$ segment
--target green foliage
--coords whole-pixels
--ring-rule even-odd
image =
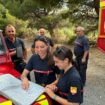
[[[4,6],[0,4],[0,29],[2,29],[2,28],[6,22],[5,17],[6,19],[6,10]],[[4,17],[4,21],[3,19]]]
[[[72,36],[72,38],[71,36],[67,43],[68,44],[73,44],[75,39],[76,39],[76,36]]]
[[[20,14],[21,14],[21,16],[23,16],[23,17],[28,14],[27,13],[33,13],[36,9],[39,6],[36,4],[36,1],[33,0],[24,0],[24,2],[22,4],[20,4],[20,7],[19,10],[20,10]],[[24,16],[23,15],[24,15]]]
[[[16,27],[17,35],[21,37],[24,35],[29,35],[27,34],[33,35],[33,31],[31,31],[28,27],[27,29],[29,22],[28,21],[24,21],[15,17],[16,16],[12,16],[9,12],[4,6],[0,4],[0,12],[1,10],[0,15],[0,29],[2,29],[4,31],[6,25],[8,24],[12,24]],[[5,14],[5,18],[4,16]]]
[[[59,37],[59,35],[62,36],[61,40],[66,39],[66,41],[68,41],[73,40],[71,37],[74,37],[72,32],[73,28],[70,28],[76,25],[81,25],[85,26],[87,30],[86,29],[87,34],[89,31],[93,31],[97,29],[98,21],[98,16],[95,11],[94,8],[95,8],[94,4],[99,2],[99,0],[0,0],[0,3],[3,4],[2,12],[0,14],[0,20],[2,24],[0,24],[0,27],[4,26],[8,23],[10,23],[14,24],[18,27],[17,29],[17,33],[18,31],[19,35],[28,35],[26,34],[32,35],[33,33],[33,28],[37,28],[38,29],[41,27],[48,29],[52,37]],[[58,29],[59,27],[59,31],[57,34],[55,30]],[[24,19],[26,21],[23,21]],[[32,29],[32,30],[30,29],[31,27]],[[66,6],[66,10],[65,8]],[[22,18],[23,20],[21,20]],[[68,39],[70,38],[70,40]]]

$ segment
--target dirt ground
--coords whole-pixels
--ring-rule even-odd
[[[105,53],[101,52],[99,49],[95,48],[90,48],[90,56],[88,65],[87,74],[87,80],[86,85],[84,89],[84,103],[81,105],[105,105]],[[27,41],[26,44],[29,49],[31,45],[31,44],[30,40],[28,44],[27,45]],[[31,54],[30,49],[28,52],[28,55],[30,58]]]
[[[103,53],[99,50],[96,48],[91,48],[90,51],[90,56],[87,72],[87,81],[86,86],[84,90],[84,101],[83,105],[105,105],[105,53]]]

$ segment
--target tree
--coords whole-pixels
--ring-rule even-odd
[[[98,29],[98,25],[99,13],[99,0],[78,0],[80,1],[74,0],[64,0],[67,2],[65,2],[69,9],[69,10],[65,15],[67,18],[68,16],[70,20],[73,24],[78,25],[82,25],[86,27],[87,31],[88,32],[93,31]]]
[[[92,30],[96,29],[97,24],[96,20],[98,20],[98,15],[99,7],[98,9],[97,5],[99,2],[99,0],[0,0],[1,3],[7,8],[8,8],[11,14],[23,19],[28,19],[30,23],[29,26],[34,27],[45,27],[49,30],[51,35],[53,36],[54,35],[54,31],[53,31],[59,23],[63,19],[69,18],[71,23],[76,24],[81,24],[88,23],[84,25],[90,26],[91,25],[90,29],[91,28]],[[65,12],[61,12],[60,9],[64,8],[64,6],[68,7],[68,10]],[[95,25],[93,27],[91,24],[92,23]],[[13,4],[13,6],[10,5]]]
[[[99,14],[99,4],[100,0],[94,0],[94,7],[97,14],[98,16]]]

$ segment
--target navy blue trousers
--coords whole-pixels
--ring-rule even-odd
[[[75,65],[77,69],[78,70],[81,77],[81,78],[83,85],[84,86],[85,86],[86,80],[86,73],[88,61],[88,58],[84,64],[82,62],[82,58],[76,58]]]

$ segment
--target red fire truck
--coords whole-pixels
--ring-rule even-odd
[[[98,38],[97,43],[98,48],[102,51],[105,52],[105,0],[100,0],[100,10],[99,23],[99,34]]]

